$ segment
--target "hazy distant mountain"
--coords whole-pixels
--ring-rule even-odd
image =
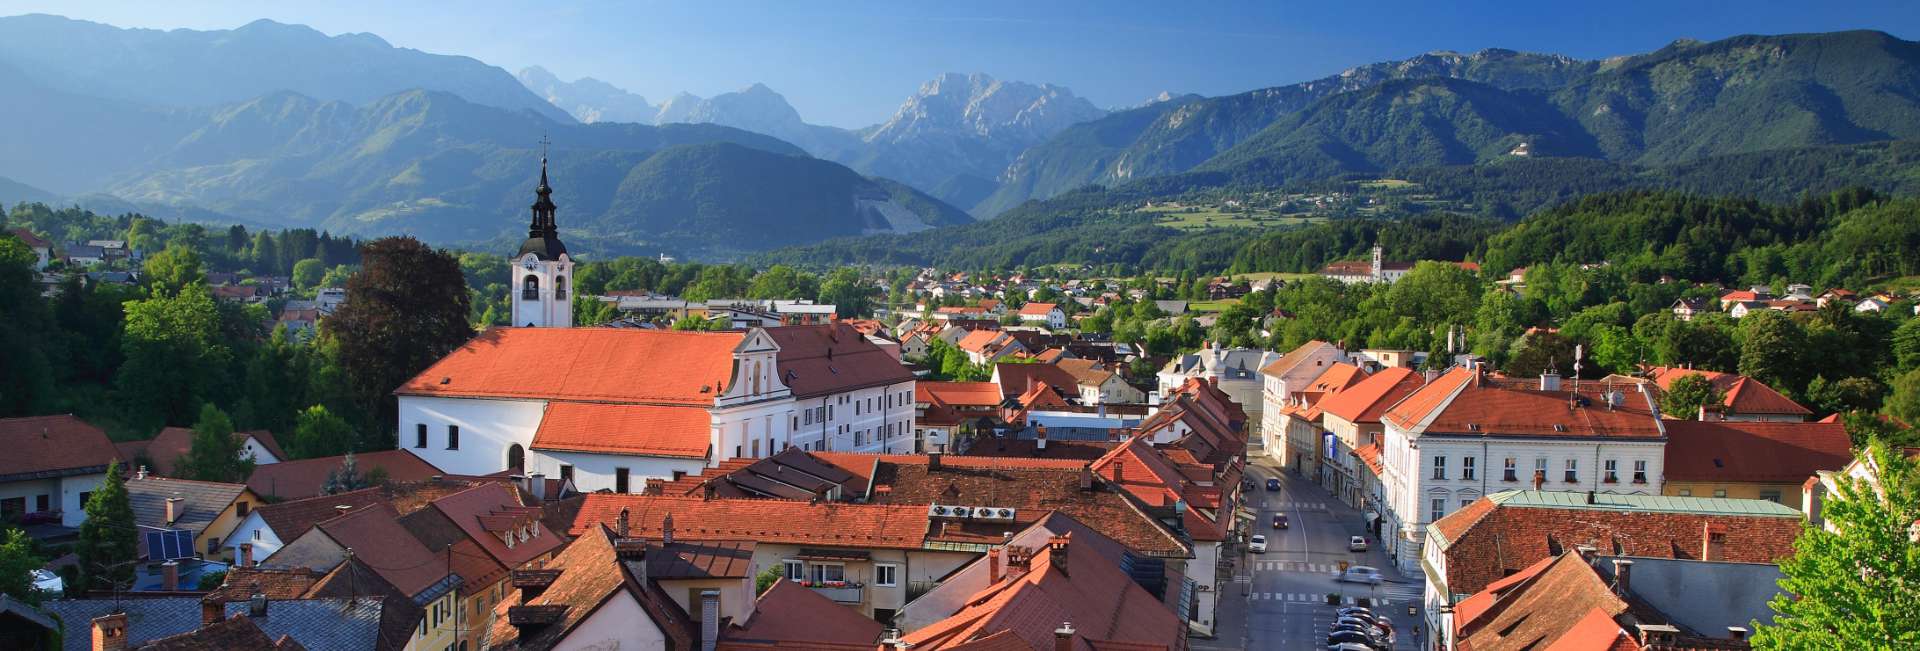
[[[527,88],[582,122],[623,122],[652,124],[660,108],[649,104],[645,98],[590,77],[584,77],[571,82],[563,81],[540,66],[532,66],[521,70],[515,77]]]
[[[31,202],[50,203],[59,201],[59,197],[48,191],[4,177],[0,177],[0,207],[12,206],[22,202]]]
[[[392,46],[372,34],[346,34],[330,37],[308,27],[258,20],[236,29],[210,31],[129,29],[47,15],[0,17],[0,64],[10,65],[48,89],[157,107],[200,107],[243,100],[283,89],[319,99],[363,104],[394,93],[416,88],[449,92],[475,103],[515,110],[532,110],[559,121],[572,121],[566,112],[536,96],[503,70],[464,56],[437,55]]]
[[[688,123],[706,123],[724,125],[774,136],[799,146],[817,156],[837,159],[840,151],[857,143],[851,131],[805,123],[798,112],[779,94],[763,84],[756,83],[740,91],[724,93],[705,99],[683,93],[676,96],[660,109],[653,120],[653,124]]]

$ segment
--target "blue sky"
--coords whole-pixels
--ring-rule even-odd
[[[329,34],[370,31],[401,47],[474,57],[512,71],[538,63],[566,79],[594,76],[659,102],[682,90],[706,97],[761,81],[783,94],[809,122],[856,128],[884,120],[922,82],[941,72],[984,72],[999,78],[1062,84],[1103,107],[1134,105],[1162,91],[1218,95],[1318,78],[1350,66],[1443,49],[1467,51],[1496,47],[1594,58],[1648,51],[1681,37],[1708,40],[1739,34],[1878,29],[1906,39],[1920,38],[1920,10],[1914,2],[1697,2],[1688,0],[1591,2],[1074,2],[975,0],[964,2],[600,2],[471,0],[467,2],[277,1],[6,1],[0,1],[0,14],[51,13],[128,27],[226,29],[260,18],[306,24]]]

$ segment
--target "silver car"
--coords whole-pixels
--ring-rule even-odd
[[[1382,583],[1384,576],[1375,568],[1367,566],[1353,566],[1338,575],[1337,580],[1343,582],[1361,583],[1375,585]]]

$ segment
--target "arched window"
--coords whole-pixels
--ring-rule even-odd
[[[555,296],[557,300],[565,300],[567,297],[567,285],[565,276],[556,276],[554,285],[555,289]]]
[[[522,445],[516,443],[510,446],[507,452],[507,467],[516,470],[524,468],[524,459],[525,451]]]
[[[535,275],[530,274],[524,277],[522,296],[523,300],[537,300],[539,297],[539,278]]]

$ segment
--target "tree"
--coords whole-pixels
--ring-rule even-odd
[[[1673,381],[1661,398],[1661,409],[1664,414],[1684,419],[1696,418],[1702,405],[1719,404],[1724,400],[1724,394],[1704,375],[1697,373],[1690,373]]]
[[[1785,392],[1799,394],[1803,385],[1798,373],[1802,365],[1800,355],[1806,340],[1806,332],[1784,313],[1770,310],[1750,313],[1740,321],[1739,328],[1742,334],[1739,356],[1739,372]]]
[[[1920,368],[1920,318],[1911,318],[1902,323],[1894,332],[1892,339],[1892,350],[1898,370],[1902,372]]]
[[[0,376],[0,416],[40,414],[51,407],[57,397],[53,383],[55,367],[49,355],[54,324],[33,271],[38,258],[25,244],[11,234],[0,230],[0,307],[6,316],[0,319]]]
[[[329,495],[352,491],[367,487],[373,483],[371,476],[363,476],[358,470],[356,456],[350,452],[345,455],[340,467],[330,471],[323,487],[323,492]]]
[[[79,571],[77,591],[96,590],[109,590],[130,585],[133,575],[133,564],[137,559],[137,529],[118,463],[109,461],[106,476],[85,505],[86,517],[79,530],[75,551],[78,557]]]
[[[1860,411],[1873,411],[1878,409],[1886,389],[1878,380],[1870,377],[1851,377],[1829,382],[1824,376],[1817,376],[1809,383],[1805,393],[1808,400],[1822,413],[1838,413]]]
[[[178,463],[178,471],[185,478],[202,481],[234,483],[244,482],[251,473],[254,465],[251,458],[242,458],[243,444],[233,436],[234,429],[228,416],[211,403],[203,406],[191,439],[191,447]]]
[[[1873,481],[1837,475],[1835,489],[1821,507],[1828,527],[1807,527],[1796,541],[1794,554],[1779,561],[1783,593],[1775,596],[1769,604],[1776,614],[1770,624],[1753,623],[1755,648],[1764,650],[1885,649],[1920,649],[1920,547],[1912,543],[1913,524],[1920,519],[1920,476],[1914,460],[1877,441],[1865,448],[1863,459],[1874,470]]]
[[[205,287],[194,286],[174,294],[127,302],[122,347],[126,359],[115,380],[127,422],[136,429],[151,431],[162,425],[191,423],[203,400],[224,383],[232,352],[223,331],[221,311]]]
[[[310,458],[334,456],[349,453],[355,440],[353,429],[345,419],[335,415],[323,405],[313,405],[298,414],[289,452],[294,458]]]
[[[615,303],[594,297],[575,293],[571,300],[573,318],[575,326],[588,326],[601,325],[612,321],[618,318],[620,314]]]
[[[21,529],[8,526],[0,535],[0,594],[10,595],[36,605],[43,597],[34,585],[33,571],[41,567],[46,561],[35,552],[33,540]]]
[[[317,258],[306,258],[295,263],[292,269],[292,281],[299,290],[306,290],[316,288],[327,273],[325,262]]]
[[[1908,424],[1920,423],[1920,368],[1901,375],[1892,382],[1891,395],[1887,398],[1885,409],[1888,414]]]
[[[169,243],[165,250],[149,255],[143,267],[143,275],[151,295],[158,297],[166,297],[176,295],[188,287],[198,284],[204,284],[206,278],[200,253],[180,243]]]
[[[871,298],[874,287],[861,281],[858,271],[852,268],[842,267],[830,274],[820,287],[818,299],[818,303],[835,305],[837,314],[842,317],[863,317],[871,314]]]
[[[363,268],[347,282],[347,300],[323,325],[339,343],[339,360],[348,382],[363,411],[374,416],[377,429],[364,431],[354,447],[358,450],[387,449],[395,443],[391,435],[398,413],[391,391],[468,341],[475,334],[469,323],[469,294],[458,262],[448,253],[434,249],[411,237],[391,237],[370,241],[361,247]]]
[[[817,281],[813,276],[800,272],[791,266],[775,264],[754,277],[746,293],[748,299],[793,299],[810,298],[816,296],[819,290]]]

